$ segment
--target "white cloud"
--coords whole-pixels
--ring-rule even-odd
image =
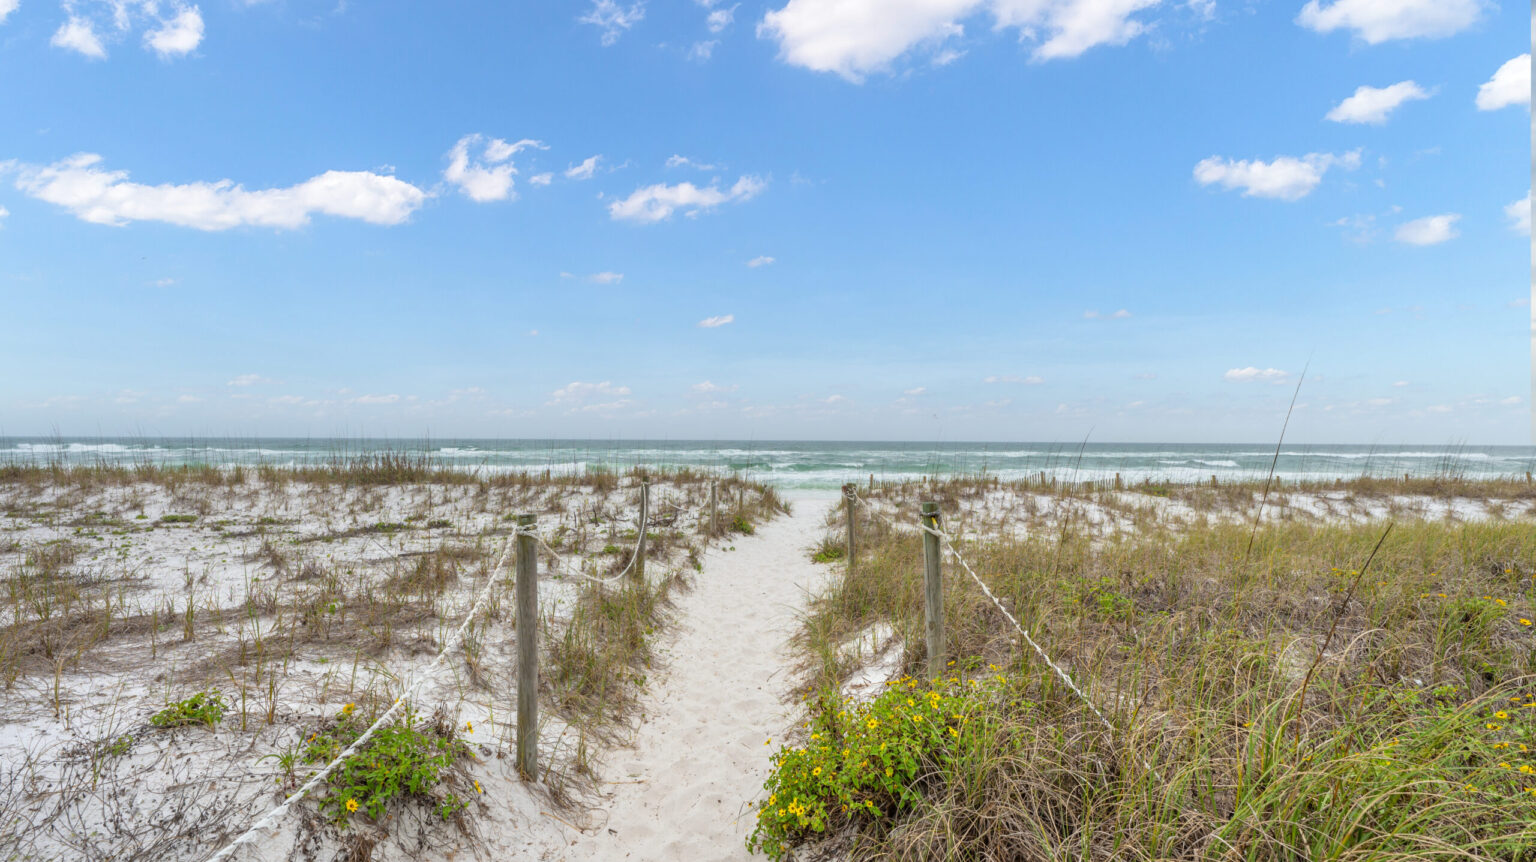
[[[624,277],[622,273],[608,271],[604,271],[588,276],[588,280],[593,283],[602,284],[616,284],[622,281]]]
[[[1467,28],[1477,21],[1487,4],[1484,0],[1335,0],[1325,6],[1320,0],[1309,0],[1296,18],[1297,24],[1320,33],[1326,33],[1338,29],[1350,30],[1367,43],[1376,44],[1393,39],[1434,38],[1449,36]]]
[[[919,386],[911,389],[903,390],[903,395],[913,397],[922,395],[926,393],[926,387]]]
[[[1038,31],[1044,30],[1050,36],[1034,49],[1034,60],[1073,58],[1098,45],[1124,45],[1145,30],[1145,24],[1131,18],[1134,13],[1157,4],[1160,0],[992,0],[993,13],[996,17],[995,29],[1018,27],[1022,39],[1034,40]]]
[[[1335,122],[1347,123],[1384,124],[1392,111],[1407,101],[1427,99],[1431,95],[1410,79],[1382,88],[1361,85],[1354,93],[1329,111],[1325,118]]]
[[[1454,227],[1456,222],[1462,217],[1458,214],[1448,213],[1413,220],[1398,226],[1393,237],[1399,242],[1416,245],[1432,245],[1442,243],[1458,236],[1459,232]]]
[[[690,49],[687,56],[689,60],[700,62],[704,62],[711,59],[714,48],[718,46],[720,40],[703,40],[694,43]]]
[[[1218,184],[1227,189],[1242,189],[1244,196],[1274,198],[1289,201],[1299,200],[1315,189],[1328,169],[1336,165],[1349,169],[1359,167],[1360,151],[1356,150],[1340,155],[1325,153],[1310,153],[1302,157],[1280,156],[1269,162],[1258,160],[1231,160],[1214,156],[1203,160],[1194,167],[1194,178],[1202,185]]]
[[[177,281],[173,278],[165,277],[149,282],[152,286],[164,288],[174,285]]]
[[[71,50],[93,59],[104,59],[108,54],[91,21],[82,17],[71,15],[52,36],[51,42],[53,46]]]
[[[986,377],[983,382],[989,384],[1012,384],[1035,385],[1043,384],[1043,378],[1036,376],[996,375]]]
[[[528,138],[511,143],[498,138],[488,140],[477,133],[463,136],[448,153],[449,163],[443,173],[443,178],[472,200],[480,203],[515,199],[513,176],[518,172],[509,159],[521,150],[530,147],[547,148],[540,142]],[[472,153],[476,147],[479,151],[478,156]]]
[[[1450,405],[1432,405],[1426,408],[1427,412],[1439,414],[1448,414],[1454,411]]]
[[[3,227],[3,222],[10,214],[9,210],[4,207],[5,206],[0,206],[0,227]]]
[[[1528,235],[1531,233],[1531,197],[1529,189],[1527,195],[1522,199],[1511,203],[1504,208],[1504,213],[1510,220],[1512,229]]]
[[[717,169],[717,165],[698,162],[679,154],[675,154],[668,158],[665,164],[667,168],[688,167],[694,168],[703,171],[712,171]]]
[[[631,390],[626,386],[616,386],[610,381],[594,383],[575,381],[552,392],[548,405],[569,404],[579,404],[597,396],[622,398],[631,395]]]
[[[626,8],[622,7],[614,0],[594,0],[592,8],[584,15],[577,19],[579,23],[592,24],[602,30],[601,43],[605,46],[612,46],[624,32],[630,29],[644,17],[644,2],[637,2]]]
[[[746,262],[746,266],[750,268],[757,268],[775,263],[775,257],[765,255],[756,257]]]
[[[0,0],[0,24],[3,24],[7,17],[19,7],[19,0]]]
[[[910,52],[928,50],[935,56],[936,65],[948,64],[963,53],[943,46],[949,39],[963,36],[962,20],[984,9],[991,14],[994,30],[1017,29],[1021,41],[1036,43],[1031,56],[1037,61],[1075,57],[1100,44],[1124,44],[1145,31],[1145,25],[1131,17],[1136,12],[1158,4],[1159,0],[790,0],[780,9],[766,13],[758,28],[758,36],[776,39],[782,61],[817,71],[832,72],[857,83],[870,73],[886,70],[895,61]]]
[[[350,399],[350,403],[365,405],[372,405],[393,404],[399,402],[402,398],[397,394],[384,394],[380,395],[370,394],[364,394]]]
[[[565,178],[576,180],[586,180],[593,177],[598,163],[602,158],[601,153],[587,158],[579,164],[569,167],[564,173]]]
[[[1480,85],[1476,98],[1476,105],[1479,110],[1490,111],[1514,105],[1530,106],[1531,94],[1531,54],[1527,53],[1506,62],[1494,73],[1490,80]]]
[[[1083,317],[1086,319],[1129,319],[1132,315],[1127,309],[1120,309],[1112,313],[1102,314],[1096,310],[1085,311]]]
[[[689,387],[692,393],[701,395],[705,394],[734,392],[738,389],[738,385],[734,384],[730,385],[720,385],[707,380]]]
[[[734,314],[727,314],[720,316],[714,316],[706,318],[698,322],[697,326],[703,328],[716,328],[734,322]]]
[[[977,10],[982,0],[790,0],[780,9],[767,11],[757,29],[759,37],[771,37],[778,42],[780,60],[815,71],[832,72],[856,83],[869,73],[885,69],[894,60],[920,44],[937,44],[964,31],[957,21]]]
[[[731,188],[722,190],[713,184],[701,188],[687,182],[675,185],[657,184],[640,188],[624,199],[612,202],[608,208],[612,219],[651,223],[667,219],[677,210],[683,210],[684,214],[691,217],[727,202],[744,202],[754,197],[766,188],[767,182],[758,177],[749,175],[741,177]]]
[[[427,192],[393,177],[362,171],[328,171],[294,186],[249,191],[230,180],[149,186],[128,181],[128,172],[101,169],[102,156],[83,152],[46,166],[0,162],[0,167],[17,171],[16,188],[37,199],[64,207],[83,221],[118,226],[135,221],[158,221],[201,230],[221,230],[244,225],[292,229],[303,226],[316,213],[388,225],[403,223],[427,199]]]
[[[177,401],[180,403],[200,403],[203,399],[197,396],[188,394],[185,394],[178,396]]]
[[[1393,383],[1392,386],[1397,387],[1406,387],[1410,385],[1409,381],[1405,380],[1398,380]]]
[[[244,374],[227,381],[226,385],[234,387],[244,387],[261,384],[270,384],[275,381],[257,374]]]
[[[1510,396],[1499,400],[1498,404],[1505,406],[1515,406],[1522,403],[1522,398],[1519,396]]]
[[[728,8],[713,9],[707,16],[706,23],[708,29],[712,34],[721,32],[733,23],[736,6]]]
[[[1241,368],[1234,368],[1224,372],[1223,379],[1229,382],[1261,382],[1282,383],[1288,379],[1289,373],[1280,369],[1270,368],[1260,369],[1253,366]]]
[[[553,174],[549,172],[536,174],[529,177],[529,182],[531,185],[546,186],[552,184]]]
[[[196,49],[204,36],[204,23],[198,6],[175,6],[175,15],[169,19],[162,20],[159,27],[143,34],[146,47],[154,51],[163,59],[185,55]]]

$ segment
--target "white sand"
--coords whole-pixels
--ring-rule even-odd
[[[832,570],[809,562],[809,549],[823,536],[827,501],[804,498],[794,501],[794,514],[763,524],[755,535],[709,551],[693,591],[681,597],[675,627],[659,651],[664,668],[644,700],[645,717],[638,729],[634,748],[609,753],[606,780],[611,781],[606,819],[585,835],[575,836],[560,860],[751,860],[744,843],[755,822],[754,802],[769,772],[769,755],[800,712],[788,695],[794,684],[788,640],[794,633],[808,596]]]

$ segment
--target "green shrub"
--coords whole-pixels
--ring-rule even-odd
[[[753,524],[742,515],[738,514],[734,518],[731,525],[731,530],[747,535],[752,535],[755,531]]]
[[[468,744],[457,738],[456,729],[444,720],[417,722],[414,712],[407,710],[403,718],[376,731],[363,748],[340,764],[328,779],[329,793],[319,800],[320,810],[344,829],[353,813],[361,811],[375,821],[381,819],[393,799],[414,798],[432,805],[445,820],[467,807],[467,801],[452,793],[437,790],[445,774],[460,758],[472,756]],[[305,742],[298,758],[301,763],[319,765],[330,762],[357,739],[372,722],[360,718],[350,703],[335,719]]]
[[[928,686],[906,677],[888,684],[887,690],[870,702],[849,708],[826,695],[809,723],[810,735],[804,747],[783,746],[772,758],[772,772],[764,786],[768,798],[760,804],[756,828],[747,840],[747,847],[778,861],[796,844],[830,828],[851,823],[863,827],[917,807],[925,797],[920,779],[973,743],[985,710],[996,702],[1007,680],[1000,674],[983,681],[951,679]]]
[[[164,523],[194,523],[197,519],[197,515],[175,514],[166,514],[161,516],[160,521]]]
[[[170,704],[150,718],[150,722],[154,727],[169,728],[197,724],[202,724],[212,728],[222,721],[227,705],[221,693],[216,690],[197,693],[182,701]]]

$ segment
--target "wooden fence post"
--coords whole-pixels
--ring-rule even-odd
[[[517,517],[519,532],[517,540],[515,593],[516,599],[516,641],[518,661],[516,751],[516,767],[525,780],[537,780],[538,678],[537,632],[538,628],[537,565],[535,538],[524,531],[535,526],[536,515],[522,514]]]
[[[718,481],[712,480],[710,488],[709,511],[709,536],[714,537],[717,532],[718,485]]]
[[[639,533],[632,576],[636,582],[643,583],[645,579],[645,572],[646,536],[648,524],[648,504],[650,483],[648,478],[642,478],[641,485],[639,524]]]
[[[941,573],[941,550],[938,536],[925,531],[923,535],[925,566],[925,607],[926,641],[928,656],[928,674],[931,679],[942,678],[946,668],[945,659],[946,650]],[[922,523],[931,529],[939,529],[939,505],[935,502],[923,502],[921,508]]]
[[[843,491],[847,521],[846,552],[848,571],[851,572],[854,568],[856,556],[856,515],[854,486],[850,484],[845,484]]]

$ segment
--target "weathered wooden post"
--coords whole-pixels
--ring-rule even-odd
[[[851,483],[843,485],[843,494],[847,521],[846,552],[848,571],[851,572],[854,568],[856,556],[856,516],[854,487]]]
[[[710,487],[708,534],[711,538],[717,534],[718,481],[712,480]]]
[[[639,523],[639,534],[637,542],[636,555],[632,571],[632,577],[638,583],[644,583],[645,575],[646,540],[647,536],[648,518],[649,477],[642,477],[641,483]]]
[[[1118,471],[1115,475],[1114,484],[1114,489],[1118,491],[1123,489],[1123,485],[1121,475]]]
[[[926,641],[928,656],[928,674],[931,679],[941,678],[944,673],[946,648],[944,622],[941,572],[941,550],[938,536],[926,530],[923,534],[925,565],[925,607]],[[927,528],[934,530],[939,529],[939,505],[935,502],[923,502],[921,508],[921,521]]]
[[[538,627],[537,574],[536,544],[532,531],[536,521],[535,514],[522,514],[517,517],[518,532],[517,540],[515,594],[516,600],[516,641],[518,661],[516,751],[516,767],[525,780],[537,780],[538,673],[537,631]]]

